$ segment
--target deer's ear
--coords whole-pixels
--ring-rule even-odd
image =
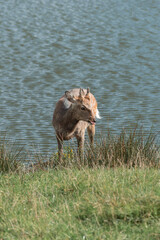
[[[85,96],[86,99],[90,100],[90,90],[91,89],[87,88],[87,92]]]
[[[71,95],[69,91],[67,91],[66,90],[65,95],[68,101],[73,102],[71,103],[76,103],[76,99],[72,96]]]
[[[86,96],[88,96],[90,92],[90,88],[88,86]]]
[[[79,97],[82,98],[85,96],[85,93],[83,89],[81,88],[80,87],[79,93]]]

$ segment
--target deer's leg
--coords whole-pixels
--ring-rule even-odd
[[[59,138],[57,135],[58,149],[58,151],[59,161],[62,162],[63,150],[63,141],[60,139]]]
[[[94,143],[95,127],[95,125],[89,125],[87,128],[89,139],[92,146]]]
[[[78,152],[79,156],[83,158],[84,142],[84,134],[80,136],[76,136],[78,145]]]

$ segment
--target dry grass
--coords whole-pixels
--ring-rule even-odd
[[[64,152],[63,161],[61,164],[58,160],[58,153],[55,153],[50,156],[48,161],[44,162],[41,158],[41,164],[39,161],[38,165],[42,167],[47,166],[56,168],[67,167],[76,167],[80,168],[85,166],[90,167],[105,167],[109,168],[118,167],[125,167],[129,168],[134,167],[134,168],[139,167],[160,167],[160,147],[158,141],[157,136],[150,131],[150,132],[144,134],[143,129],[137,126],[135,129],[126,131],[128,130],[123,129],[119,135],[113,135],[109,130],[106,137],[101,137],[95,144],[92,148],[88,143],[85,148],[84,157],[80,159],[75,151],[70,147],[65,148]]]
[[[151,132],[147,134],[143,134],[143,129],[136,127],[135,129],[127,131],[124,128],[118,136],[113,136],[109,131],[107,137],[103,138],[98,142],[96,144],[94,148],[88,147],[85,153],[85,158],[87,162],[88,166],[95,166],[116,167],[122,166],[129,167],[158,167],[160,163],[160,148],[158,144],[156,144],[156,135]]]
[[[14,143],[10,143],[12,142],[6,140],[5,136],[1,139],[0,137],[0,172],[4,173],[8,172],[12,172],[21,170],[22,166],[23,163],[25,159],[25,155],[23,149],[24,148],[17,145],[19,144]]]
[[[85,148],[84,156],[80,158],[75,150],[70,147],[66,147],[64,150],[63,161],[60,163],[58,159],[58,152],[49,155],[45,155],[41,153],[31,153],[33,162],[30,166],[28,170],[34,171],[38,169],[55,168],[72,168],[76,167],[80,169],[81,168],[86,166],[90,168],[95,167],[105,167],[109,168],[118,167],[125,167],[129,168],[134,167],[160,167],[160,146],[158,142],[157,136],[151,132],[151,131],[147,134],[143,132],[143,128],[138,126],[131,130],[122,129],[121,133],[118,135],[113,135],[108,129],[107,136],[101,137],[95,144],[92,148],[88,143]],[[25,155],[23,149],[14,144],[11,144],[4,139],[0,143],[0,171],[2,172],[15,171],[21,169],[22,165],[27,157]]]

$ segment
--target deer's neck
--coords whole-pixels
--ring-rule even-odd
[[[65,119],[64,117],[64,122],[66,130],[68,130],[68,132],[70,132],[74,131],[75,128],[78,122],[78,121],[75,117],[74,111],[71,109],[66,113]]]

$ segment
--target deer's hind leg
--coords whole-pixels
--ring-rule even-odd
[[[89,125],[87,128],[89,139],[92,146],[94,143],[95,127],[95,125]]]

